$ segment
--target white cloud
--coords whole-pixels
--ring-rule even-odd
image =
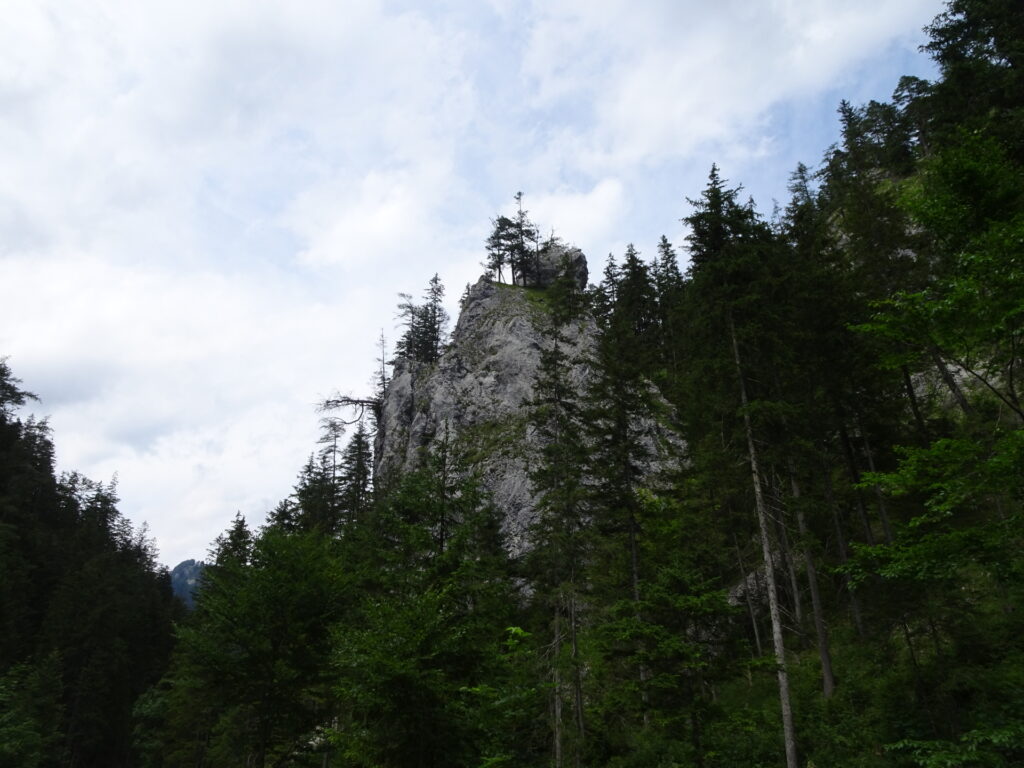
[[[289,491],[294,474],[315,439],[314,404],[335,386],[361,389],[369,375],[373,338],[348,338],[345,321],[373,313],[374,297],[354,298],[340,306],[309,300],[284,275],[280,281],[254,282],[245,275],[177,274],[164,267],[114,267],[88,258],[50,262],[44,270],[26,259],[0,261],[0,301],[17,321],[7,324],[0,340],[19,376],[44,398],[39,410],[52,416],[61,466],[80,468],[103,480],[118,471],[125,509],[137,519],[146,518],[165,549],[181,541],[175,555],[204,550],[212,535],[238,507],[258,517]],[[188,523],[200,510],[206,516],[203,527]],[[20,290],[26,284],[35,287],[30,295]]]
[[[616,179],[608,178],[599,181],[589,190],[582,192],[566,190],[535,196],[530,202],[532,217],[543,226],[554,227],[559,236],[595,256],[603,256],[597,248],[611,239],[616,238],[622,223],[628,212],[628,204],[622,183]]]
[[[827,88],[846,72],[876,56],[896,38],[924,24],[939,8],[934,0],[892,3],[881,0],[836,2],[784,0],[760,4],[734,0],[713,6],[698,2],[659,2],[638,4],[624,0],[612,0],[596,5],[578,0],[548,0],[535,6],[536,19],[523,64],[523,74],[534,82],[537,104],[554,109],[562,102],[574,104],[581,98],[590,104],[594,116],[561,143],[564,154],[573,153],[578,167],[613,172],[635,164],[680,157],[707,143],[719,146],[746,139],[766,110],[781,101],[806,97]]]

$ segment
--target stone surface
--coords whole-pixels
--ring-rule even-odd
[[[539,286],[548,286],[559,276],[563,262],[566,258],[579,290],[584,290],[587,286],[589,274],[586,257],[578,248],[556,244],[544,247],[541,252],[539,258]]]
[[[549,322],[542,289],[502,285],[483,277],[468,291],[450,343],[436,364],[428,365],[405,360],[397,360],[381,409],[375,453],[379,478],[416,469],[425,451],[433,450],[447,428],[450,443],[465,456],[502,513],[510,549],[515,555],[529,547],[528,530],[535,517],[535,499],[529,477],[530,465],[540,446],[528,424],[526,403],[533,397],[533,381],[539,366],[544,327]],[[569,376],[581,394],[587,386],[588,369],[583,360],[592,349],[597,334],[593,321],[587,318],[562,329],[568,341],[565,351],[575,362]],[[560,264],[564,252],[577,262],[577,277],[586,280],[586,260],[577,249],[563,249],[556,255]],[[649,432],[653,435],[660,430],[652,421]],[[651,437],[654,448],[662,440]]]

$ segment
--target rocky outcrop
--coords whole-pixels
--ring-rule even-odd
[[[530,481],[530,466],[540,447],[529,425],[526,404],[533,396],[533,384],[540,362],[544,328],[550,323],[546,292],[541,288],[509,286],[482,277],[468,292],[450,342],[438,362],[430,365],[402,359],[397,361],[380,408],[375,456],[378,478],[416,469],[425,452],[434,450],[447,431],[448,441],[464,458],[502,512],[510,549],[516,554],[529,546],[526,534],[535,517],[535,500]],[[589,370],[584,361],[596,341],[596,327],[590,318],[561,329],[567,341],[564,351],[575,361],[568,375],[581,394],[586,388]],[[551,270],[568,258],[577,280],[586,281],[586,260],[578,250],[561,248],[546,261]]]
[[[413,470],[421,460],[423,450],[432,450],[447,428],[450,442],[465,455],[505,517],[505,526],[511,549],[521,551],[526,545],[526,532],[533,518],[534,499],[529,482],[529,459],[537,447],[529,429],[524,404],[531,399],[542,346],[541,330],[547,321],[542,291],[499,284],[482,277],[468,292],[449,346],[436,364],[429,365],[398,359],[381,408],[376,449],[378,477]],[[586,322],[566,330],[577,354],[586,350],[593,341],[592,323]],[[582,390],[584,385],[585,367],[578,364],[572,372]]]
[[[540,287],[549,286],[562,272],[564,265],[580,290],[586,289],[588,278],[588,269],[586,257],[578,248],[563,246],[557,243],[548,246],[541,250],[538,258],[537,273],[536,279]]]
[[[190,609],[194,607],[194,596],[199,587],[206,564],[204,562],[188,559],[176,565],[170,574],[172,592]]]

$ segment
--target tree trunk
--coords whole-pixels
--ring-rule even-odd
[[[763,651],[759,628],[750,594],[749,588],[744,588],[744,599],[747,605],[750,618],[753,630],[757,655],[759,657],[763,655]],[[741,577],[746,581],[748,572],[743,562],[741,552],[734,534],[733,535],[734,545],[740,570]]]
[[[794,511],[797,521],[805,566],[811,597],[813,618],[822,672],[823,695],[827,699],[833,695],[835,686],[827,630],[824,619],[814,557],[809,544],[809,533],[800,503],[801,491],[791,459],[789,465],[791,489],[794,502]]]
[[[634,613],[637,621],[641,622],[638,553],[636,516],[630,511],[629,520],[629,539],[631,574],[631,587],[634,606]],[[641,661],[638,666],[638,674],[640,686],[643,725],[647,729],[650,720],[649,707],[649,692],[647,688],[647,682],[649,678],[649,672],[645,664]]]
[[[955,400],[965,415],[971,415],[973,410],[949,369],[945,361],[936,349],[932,349],[930,352],[932,359],[944,382]]]
[[[861,478],[849,435],[844,423],[840,422],[839,432],[849,475],[852,483],[856,485],[860,483]],[[860,488],[854,488],[858,513],[864,533],[865,539],[868,545],[874,546],[876,542],[867,515],[862,493]]]
[[[795,622],[799,633],[803,633],[803,607],[800,595],[799,583],[796,566],[789,544],[784,512],[780,507],[778,519],[773,514],[772,518],[776,525],[776,532],[782,561],[785,565],[786,572],[789,578]]]
[[[849,558],[846,536],[834,497],[830,469],[827,464],[823,468],[824,482],[826,501],[830,509],[837,538],[837,544],[841,563],[845,564]],[[866,636],[859,604],[850,582],[849,576],[843,573],[842,580],[850,600],[851,617],[859,637]]]
[[[569,608],[571,655],[573,671],[574,716],[576,728],[576,741],[573,753],[573,763],[575,768],[579,768],[585,741],[585,726],[583,706],[582,684],[578,651],[577,624],[575,592],[575,583],[569,597]]]
[[[553,672],[553,697],[552,706],[553,746],[554,768],[563,768],[563,750],[562,735],[563,729],[562,722],[563,718],[561,694],[560,656],[561,642],[561,598],[556,602],[553,626],[554,641],[552,650],[553,654],[553,662],[552,666]]]
[[[879,514],[883,527],[883,531],[886,543],[891,544],[894,540],[891,526],[887,511],[887,506],[881,488],[878,484],[873,484],[879,509]],[[861,434],[869,470],[872,474],[876,472],[873,456],[866,432],[861,424]]]
[[[764,561],[777,672],[782,717],[787,768],[798,768],[798,760],[783,636],[777,593],[772,549],[769,535],[768,516],[763,493],[761,473],[754,441],[744,375],[734,323],[730,314],[728,319],[735,364],[739,385],[756,508]]]
[[[921,412],[917,397],[909,371],[906,365],[902,365],[901,370],[904,385],[910,405],[911,409],[919,434],[921,446],[926,447],[929,443],[929,438],[927,426]]]

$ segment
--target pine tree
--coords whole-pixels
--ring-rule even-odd
[[[571,755],[573,765],[581,765],[587,748],[583,684],[583,663],[580,637],[587,580],[586,563],[590,547],[584,473],[587,453],[582,437],[581,404],[569,379],[570,359],[564,350],[565,342],[557,324],[546,331],[532,400],[529,404],[531,425],[541,443],[541,455],[531,474],[532,489],[538,494],[537,519],[531,529],[533,544],[528,561],[536,596],[546,620],[546,636],[550,638],[550,649],[544,671],[551,681],[551,740],[554,765],[564,765],[566,754]],[[570,702],[571,717],[564,714],[565,699]]]
[[[522,193],[518,191],[514,198],[517,204],[517,211],[513,219],[502,215],[493,220],[493,229],[486,242],[488,258],[483,265],[500,283],[503,279],[503,270],[508,265],[512,284],[526,286],[532,281],[536,284],[539,272],[539,250],[538,246],[539,232],[522,207]]]
[[[439,277],[436,273],[429,282],[424,296],[425,303],[421,305],[414,304],[411,294],[399,293],[398,317],[405,328],[395,348],[395,359],[402,358],[424,363],[432,363],[438,360],[447,337],[448,314],[443,305],[445,289]]]
[[[176,609],[167,571],[156,564],[156,553],[144,527],[137,531],[117,510],[116,482],[94,482],[74,472],[56,478],[52,434],[45,421],[18,418],[16,410],[34,398],[14,376],[5,359],[0,359],[0,651],[0,763],[15,765],[93,765],[126,766],[130,764],[133,701],[162,675],[172,641],[170,625]]]
[[[547,288],[548,307],[552,324],[557,328],[563,327],[584,317],[588,306],[588,298],[584,290],[580,287],[568,252],[563,252],[555,278]],[[562,242],[553,235],[541,248],[541,253],[549,253],[558,249],[564,249]]]
[[[505,641],[516,601],[496,511],[457,462],[451,445],[445,455],[428,457],[423,466],[377,496],[371,509],[352,529],[345,565],[356,600],[351,617],[337,629],[332,666],[339,672],[334,695],[346,708],[331,731],[333,743],[356,764],[405,766],[498,764],[526,756],[530,746],[520,738],[532,709],[527,703],[534,694],[521,687],[521,671],[512,666]]]
[[[754,403],[749,387],[756,360],[746,359],[741,346],[751,345],[758,349],[758,358],[769,353],[771,321],[760,313],[771,308],[764,294],[770,285],[765,273],[766,261],[772,250],[770,233],[757,219],[751,205],[741,206],[737,201],[738,189],[729,189],[719,175],[717,167],[712,166],[708,184],[699,199],[689,201],[695,210],[685,220],[692,229],[688,238],[691,258],[689,294],[695,305],[693,311],[705,325],[711,346],[690,354],[707,356],[725,391],[731,377],[734,394],[730,410],[740,414],[739,437],[744,445],[758,527],[772,628],[787,766],[794,768],[798,765],[789,678],[776,575],[776,551],[766,496],[766,477],[751,414]],[[717,407],[729,408],[727,399]]]
[[[658,328],[657,335],[659,342],[659,357],[664,373],[658,377],[658,382],[664,390],[671,391],[678,377],[678,360],[679,334],[681,330],[681,319],[679,315],[679,308],[682,301],[683,279],[678,263],[675,249],[663,234],[658,244],[658,255],[651,269],[651,278],[656,295],[656,319]]]
[[[372,501],[373,485],[372,471],[373,465],[373,453],[369,434],[362,421],[358,421],[355,431],[341,457],[339,483],[339,500],[346,526],[355,525],[367,512]]]
[[[622,710],[622,722],[640,729],[651,720],[647,637],[649,625],[644,614],[644,566],[640,558],[645,533],[642,524],[641,492],[648,480],[645,476],[651,456],[651,417],[655,408],[649,379],[656,350],[656,300],[648,269],[632,246],[628,247],[621,267],[610,260],[600,290],[599,332],[586,398],[585,429],[590,448],[587,466],[590,515],[595,534],[593,592],[603,604],[599,617],[595,618],[594,636],[607,660],[603,670],[606,710]]]
[[[346,595],[341,573],[332,556],[333,540],[318,533],[289,533],[271,525],[253,539],[239,516],[227,533],[218,538],[213,567],[207,569],[191,620],[180,629],[173,670],[169,680],[167,726],[169,743],[188,747],[185,754],[178,753],[175,764],[251,765],[260,768],[323,750],[317,731],[336,714],[329,695],[332,673],[329,661],[332,625],[341,617]],[[197,744],[191,739],[196,730],[203,736]]]

